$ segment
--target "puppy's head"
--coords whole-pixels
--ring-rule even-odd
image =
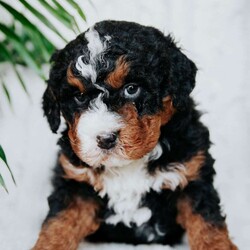
[[[52,66],[48,83],[48,87],[44,93],[43,106],[50,125],[53,132],[56,132],[60,124],[60,113],[68,123],[68,135],[73,150],[80,159],[93,167],[104,165],[108,167],[125,165],[130,162],[147,156],[157,158],[161,152],[160,146],[158,144],[161,128],[169,122],[175,112],[185,108],[189,95],[195,84],[196,67],[175,45],[170,36],[166,37],[156,29],[139,25],[134,23],[111,21],[105,21],[97,24],[71,42],[63,49],[55,53],[52,57]]]

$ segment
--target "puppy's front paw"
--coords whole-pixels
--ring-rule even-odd
[[[186,173],[186,169],[184,165],[179,163],[171,163],[165,171],[159,170],[156,172],[154,181],[152,187],[152,189],[158,192],[162,190],[163,189],[169,189],[173,191],[179,186],[180,188],[184,188],[187,184],[187,180],[185,175]]]

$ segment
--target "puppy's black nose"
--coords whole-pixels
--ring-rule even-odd
[[[114,147],[116,145],[117,133],[108,133],[110,134],[99,135],[96,137],[97,141],[97,144],[100,148],[105,149],[110,149]]]

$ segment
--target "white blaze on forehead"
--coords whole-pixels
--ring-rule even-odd
[[[89,60],[87,64],[86,60],[87,55],[85,54],[78,57],[76,64],[76,68],[81,74],[84,77],[91,80],[92,83],[95,84],[97,76],[96,67],[97,62],[99,61],[103,61],[103,55],[105,52],[107,48],[107,42],[112,38],[109,36],[105,36],[105,40],[103,43],[101,40],[98,32],[92,27],[85,33],[85,37],[88,42],[87,47],[89,51]]]
[[[119,131],[123,126],[122,120],[120,116],[116,113],[109,111],[107,106],[103,103],[102,98],[102,93],[98,97],[91,102],[88,110],[83,113],[80,117],[77,128],[77,134],[79,139],[81,143],[81,149],[82,159],[86,160],[88,164],[94,167],[98,167],[101,160],[106,156],[103,152],[97,145],[96,136],[110,133]]]
[[[99,34],[92,26],[85,34],[85,38],[86,38],[88,42],[87,46],[90,53],[90,60],[94,60],[97,56],[104,52],[106,48],[106,43],[102,43],[101,39],[100,38]]]
[[[87,79],[91,79],[92,82],[95,82],[97,77],[96,69],[95,69],[94,65],[90,64],[86,64],[82,61],[85,56],[81,56],[79,57],[78,58],[76,64],[76,68],[79,72],[80,70],[81,75]]]

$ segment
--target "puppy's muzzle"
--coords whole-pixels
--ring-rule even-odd
[[[114,147],[115,147],[115,146],[117,142],[118,133],[107,133],[109,134],[98,135],[96,138],[97,143],[98,147],[99,147],[103,149],[110,149]]]

